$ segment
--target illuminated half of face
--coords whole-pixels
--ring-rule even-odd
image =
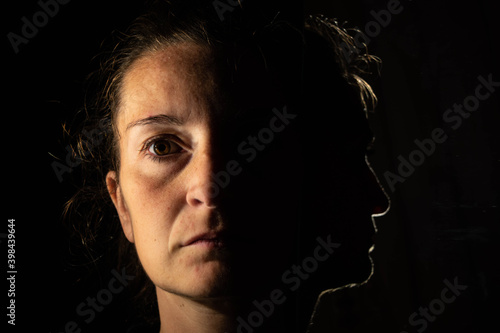
[[[224,292],[228,273],[227,252],[223,236],[225,227],[211,195],[211,176],[214,171],[213,130],[211,125],[218,108],[217,99],[217,86],[213,56],[207,48],[189,43],[180,43],[145,55],[134,62],[124,77],[120,93],[121,98],[116,120],[120,166],[118,172],[110,171],[107,176],[108,189],[118,213],[123,230],[128,240],[135,245],[141,264],[156,287],[173,293],[195,297],[214,297]]]

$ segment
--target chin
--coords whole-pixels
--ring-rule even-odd
[[[177,273],[175,279],[169,283],[163,283],[155,284],[162,290],[175,294],[194,299],[206,299],[225,298],[233,296],[231,278],[227,266],[218,261],[211,261],[198,264],[185,268],[183,272]]]

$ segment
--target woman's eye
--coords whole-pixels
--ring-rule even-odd
[[[182,149],[179,145],[172,141],[171,140],[161,139],[162,140],[157,140],[152,143],[149,148],[149,152],[157,156],[163,156],[171,154],[176,153],[182,150]]]

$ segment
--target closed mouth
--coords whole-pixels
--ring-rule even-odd
[[[207,232],[209,233],[204,233],[193,237],[186,241],[183,245],[184,246],[199,245],[212,246],[221,247],[225,245],[226,244],[225,237],[224,238],[221,232],[215,233],[217,232]]]

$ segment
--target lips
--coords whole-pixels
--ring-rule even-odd
[[[224,245],[225,241],[225,237],[222,232],[209,232],[205,233],[202,233],[190,238],[182,244],[182,246],[203,245],[207,245],[220,246]]]

